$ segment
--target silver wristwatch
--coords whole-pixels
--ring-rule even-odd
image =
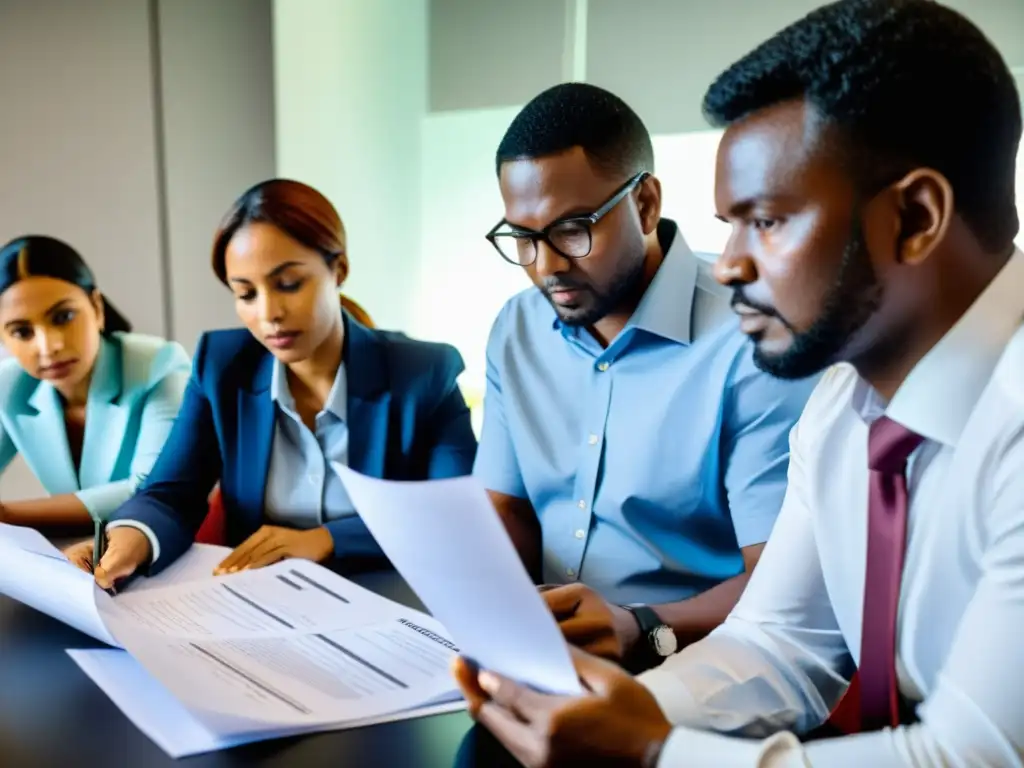
[[[660,658],[665,658],[675,653],[678,649],[678,641],[674,631],[671,627],[664,623],[654,610],[647,606],[639,605],[625,605],[624,608],[632,613],[639,626],[641,634],[651,651]]]

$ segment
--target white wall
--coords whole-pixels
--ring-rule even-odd
[[[483,236],[501,219],[504,210],[494,170],[494,153],[503,134],[519,107],[430,114],[423,122],[423,158],[421,182],[422,254],[413,289],[414,306],[409,328],[419,337],[450,342],[460,350],[468,367],[462,383],[467,396],[482,388],[486,339],[494,316],[508,297],[530,284],[522,270],[503,261]]]
[[[233,200],[252,184],[275,175],[272,13],[270,0],[158,0],[158,19],[160,66],[158,104],[163,136],[164,204],[166,212],[168,263],[167,290],[170,300],[170,334],[191,350],[202,331],[239,325],[230,292],[214,277],[209,260],[215,228]]]
[[[209,254],[214,228],[232,200],[253,182],[275,175],[271,0],[88,0],[0,0],[0,179],[0,243],[29,230],[62,237],[80,250],[97,274],[101,288],[141,332],[170,335],[190,348],[201,330],[237,324],[231,299],[210,271]]]
[[[82,253],[96,273],[101,288],[140,331],[163,333],[164,296],[162,290],[149,19],[146,4],[132,0],[92,0],[87,3],[71,0],[0,0],[0,200],[0,243],[27,232],[49,234],[65,239]]]
[[[278,175],[306,182],[323,192],[336,206],[347,229],[351,270],[345,292],[361,303],[380,326],[408,328],[414,279],[420,258],[420,220],[421,124],[427,105],[427,0],[274,0],[274,24],[277,159]]]

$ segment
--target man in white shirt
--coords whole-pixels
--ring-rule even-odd
[[[1014,199],[1014,166],[1021,135],[1021,106],[1010,71],[990,43],[965,18],[929,0],[844,0],[816,11],[765,43],[722,74],[705,96],[705,113],[727,128],[718,153],[715,208],[733,231],[715,275],[734,290],[734,303],[762,367],[780,377],[799,377],[830,367],[792,433],[788,491],[778,521],[744,595],[725,623],[710,635],[635,680],[608,663],[576,652],[578,670],[590,693],[578,698],[546,696],[460,663],[455,670],[476,717],[526,766],[615,765],[738,767],[1024,766],[1024,256],[1012,246],[1019,224]],[[829,717],[856,669],[861,683],[858,735],[800,742]]]

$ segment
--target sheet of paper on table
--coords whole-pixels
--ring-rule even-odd
[[[434,617],[443,622],[465,655],[479,665],[536,688],[555,693],[578,694],[582,691],[566,642],[553,617],[525,569],[483,486],[474,476],[428,481],[392,481],[366,477],[341,464],[333,463],[356,509],[386,555]]]
[[[99,615],[92,576],[70,563],[62,552],[35,529],[23,527],[0,524],[0,593],[53,617],[106,644],[117,647],[118,643],[110,634]],[[131,583],[127,592],[141,591],[193,580],[210,578],[214,568],[230,552],[230,548],[199,544],[190,548],[178,561],[154,578],[140,578]]]
[[[126,651],[112,649],[68,650],[70,656],[93,682],[105,692],[128,719],[170,757],[179,758],[226,749],[254,741],[251,735],[225,735],[209,729],[164,686],[150,674]],[[464,710],[465,702],[460,699],[451,702],[429,705],[364,720],[344,722],[343,727],[352,728]],[[262,739],[292,736],[323,728],[304,729],[298,728],[260,734]]]
[[[312,562],[291,559],[266,568],[214,578],[209,574],[225,553],[200,547],[190,551],[191,561],[180,561],[159,576],[112,597],[96,587],[90,575],[78,570],[58,551],[29,535],[0,530],[0,590],[131,654],[134,663],[219,743],[253,741],[293,733],[362,724],[369,718],[389,717],[425,706],[460,701],[448,668],[455,649],[444,628],[429,616],[378,596]],[[141,686],[135,681],[109,693],[143,712],[153,695],[153,685]],[[87,665],[97,680],[109,681],[112,668],[126,666],[112,661],[98,662],[87,654]]]

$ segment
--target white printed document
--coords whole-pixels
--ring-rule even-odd
[[[53,617],[108,645],[118,646],[100,617],[97,605],[95,584],[92,577],[68,561],[65,555],[36,530],[31,528],[0,524],[0,593]],[[154,578],[138,578],[129,585],[128,593],[161,587],[178,582],[211,577],[213,570],[231,550],[225,547],[195,544],[178,561]]]
[[[431,617],[383,598],[309,561],[287,560],[268,567],[214,578],[209,574],[226,552],[193,547],[191,562],[182,560],[149,582],[141,580],[115,598],[96,588],[92,578],[32,536],[0,530],[0,590],[129,653],[134,666],[118,653],[74,653],[75,660],[146,733],[159,719],[152,702],[173,699],[194,725],[181,730],[183,742],[175,741],[174,731],[160,731],[159,744],[172,756],[293,733],[358,725],[461,700],[448,669],[456,650],[443,627]],[[115,684],[110,682],[116,671],[131,668],[130,676]]]
[[[84,672],[142,732],[173,759],[231,748],[252,741],[251,735],[225,734],[210,729],[129,654],[123,650],[103,649],[69,650],[68,654]],[[458,700],[345,723],[346,728],[366,726],[463,710],[466,703]],[[261,734],[261,738],[280,738],[324,729],[299,727]]]
[[[69,562],[62,552],[51,545],[43,536],[33,529],[0,524],[0,593],[26,604],[69,625],[101,642],[117,645],[100,618],[94,597],[95,584],[92,577]]]
[[[389,559],[428,609],[451,632],[465,656],[480,666],[539,689],[553,693],[580,694],[582,690],[566,643],[554,617],[530,579],[482,484],[473,476],[439,480],[402,482],[369,478],[335,462],[334,466],[359,514]]]

